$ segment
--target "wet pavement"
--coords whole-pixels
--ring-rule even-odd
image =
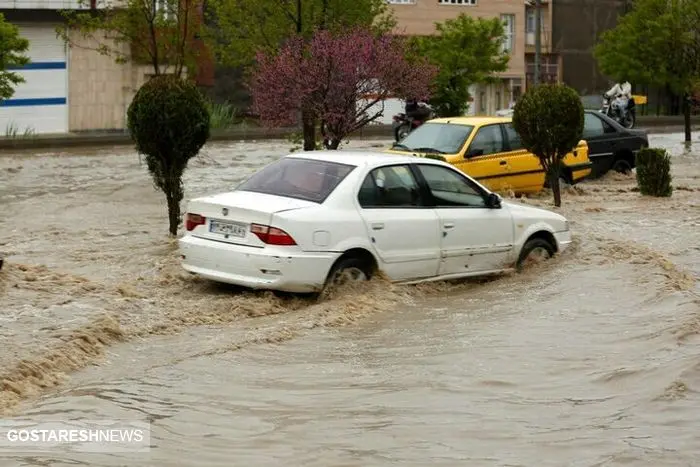
[[[652,135],[651,145],[667,147],[673,154],[674,195],[669,199],[649,199],[636,193],[634,176],[612,174],[565,191],[561,212],[570,219],[577,243],[569,252],[537,269],[493,280],[397,287],[378,280],[324,301],[248,292],[193,279],[179,271],[174,242],[168,238],[165,199],[153,188],[144,164],[128,149],[0,157],[1,248],[9,257],[0,279],[1,408],[11,416],[37,419],[149,419],[152,424],[151,453],[91,454],[64,452],[29,456],[0,452],[0,465],[231,465],[378,466],[382,465],[557,466],[691,466],[700,460],[700,437],[696,436],[700,393],[700,148],[685,148],[680,134]],[[187,198],[229,189],[257,168],[288,151],[288,142],[214,144],[190,164],[186,177]],[[520,201],[549,208],[547,195]],[[381,143],[364,141],[353,147],[372,147]]]

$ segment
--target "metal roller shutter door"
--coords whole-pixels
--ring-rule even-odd
[[[29,130],[35,134],[62,133],[68,132],[68,88],[67,49],[62,40],[56,37],[56,24],[46,23],[34,23],[30,24],[18,24],[22,36],[29,40],[29,53],[31,63],[17,70],[26,81],[17,86],[11,99],[0,102],[0,130],[5,135],[12,131],[22,134]]]

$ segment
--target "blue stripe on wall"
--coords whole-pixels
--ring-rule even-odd
[[[45,70],[62,69],[66,69],[66,62],[31,62],[27,64],[22,66],[12,66],[7,68],[8,71],[31,70]]]
[[[38,98],[16,99],[0,100],[0,107],[18,107],[41,106],[47,106],[64,105],[67,103],[67,99],[63,97],[58,98]]]

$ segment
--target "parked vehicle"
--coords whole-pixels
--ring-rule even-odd
[[[395,114],[392,118],[392,127],[395,141],[399,142],[405,138],[409,133],[420,126],[428,120],[430,120],[433,116],[433,110],[427,103],[419,103],[419,106],[427,110],[426,114],[429,115],[424,119],[418,119],[409,117],[404,113]]]
[[[541,191],[545,185],[546,177],[538,159],[524,148],[517,133],[514,129],[511,117],[456,117],[431,120],[414,131],[399,143],[395,143],[389,151],[395,153],[413,154],[418,156],[437,155],[485,185],[492,191],[503,192],[511,190],[517,194],[535,193]],[[588,157],[588,149],[586,141],[581,141],[575,150],[565,157],[562,177],[567,184],[575,184],[587,176],[591,170],[591,163]]]
[[[599,112],[588,110],[584,114],[584,124],[583,137],[588,144],[588,156],[593,165],[590,177],[595,178],[602,176],[611,169],[621,173],[627,173],[636,167],[636,155],[639,150],[649,146],[648,133],[644,130],[625,128],[613,119]]]
[[[572,241],[568,221],[559,214],[515,203],[508,203],[448,163],[431,159],[378,153],[335,151],[314,151],[289,155],[263,168],[230,192],[194,199],[187,206],[185,220],[186,233],[179,241],[184,269],[201,277],[251,288],[298,292],[317,292],[345,277],[354,280],[366,280],[381,270],[394,282],[410,283],[494,274],[523,268],[531,262],[547,259],[567,248]]]
[[[646,104],[646,96],[633,95],[631,99],[628,100],[628,108],[623,117],[622,106],[620,98],[610,98],[604,94],[602,98],[603,100],[602,106],[599,112],[613,119],[626,129],[633,129],[636,122],[636,105]]]

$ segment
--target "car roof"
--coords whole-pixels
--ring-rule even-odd
[[[476,117],[460,116],[462,117],[453,117],[432,119],[425,123],[441,123],[454,124],[467,125],[480,126],[490,124],[505,123],[509,123],[512,121],[512,117],[484,116]]]
[[[285,157],[290,158],[300,158],[323,161],[340,163],[355,166],[369,166],[389,164],[426,163],[434,163],[438,165],[445,165],[447,163],[428,158],[424,158],[410,155],[399,155],[387,152],[373,151],[326,150],[296,152]]]

